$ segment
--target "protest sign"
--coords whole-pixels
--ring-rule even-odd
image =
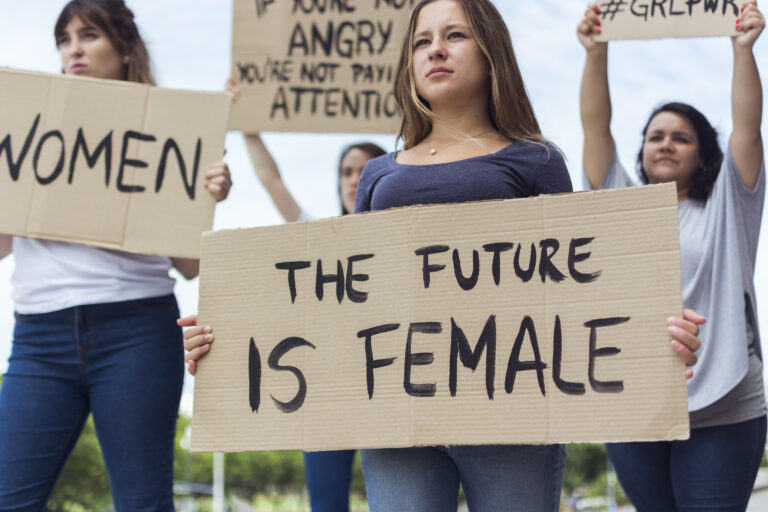
[[[208,164],[221,159],[231,99],[227,94],[169,90],[123,81],[111,81],[1,69],[0,77],[0,233],[86,244],[98,247],[148,254],[196,258],[199,253],[199,233],[211,229],[215,202],[204,186],[204,174]]]
[[[263,228],[205,233],[202,244],[199,316],[201,325],[212,325],[215,340],[208,355],[199,362],[195,383],[192,451],[315,450],[428,445],[536,443],[681,439],[689,436],[684,367],[670,348],[666,318],[682,314],[676,189],[675,184],[514,200],[408,208]]]
[[[740,0],[599,0],[597,4],[600,10],[599,18],[602,22],[601,33],[594,36],[595,41],[605,41],[621,39],[646,39],[700,37],[705,36],[733,36],[739,34],[735,29],[735,23],[740,11]]]
[[[234,103],[229,129],[245,132],[272,131],[358,133],[393,133],[397,131],[400,116],[392,89],[402,38],[414,0],[234,0],[232,72],[240,92],[238,100]]]

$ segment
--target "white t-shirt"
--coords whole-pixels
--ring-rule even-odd
[[[11,279],[16,312],[23,314],[33,314],[46,313],[80,305],[125,301],[167,295],[173,292],[175,281],[168,274],[171,267],[171,259],[164,257],[132,254],[123,252],[99,249],[77,244],[13,237],[13,250],[15,269]]]

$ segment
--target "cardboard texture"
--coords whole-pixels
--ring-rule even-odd
[[[602,33],[594,36],[595,41],[605,42],[610,40],[631,39],[683,38],[709,36],[732,36],[740,34],[735,30],[735,22],[742,4],[741,0],[599,0],[598,5],[601,12],[600,16]]]
[[[676,190],[674,184],[516,200],[409,208],[270,227],[203,234],[199,310],[200,324],[211,325],[216,339],[209,354],[199,364],[195,382],[192,451],[320,450],[424,445],[580,442],[685,439],[689,432],[684,366],[670,348],[666,318],[682,313]],[[463,290],[455,274],[452,250],[457,249],[465,288],[472,283],[474,249],[479,253],[475,287]],[[295,269],[295,302],[291,298],[288,270],[275,267],[277,263],[308,261],[309,268]],[[424,286],[424,258],[414,251],[437,244],[450,248],[428,256],[430,283]],[[326,277],[321,301],[317,294],[318,259]],[[590,351],[590,321],[613,318],[595,329],[595,343]],[[371,338],[368,356],[364,330],[388,324]],[[483,246],[505,242],[515,244],[503,252]],[[555,344],[558,317],[561,337],[560,357]],[[498,251],[498,286],[494,277],[494,250]],[[339,289],[330,274],[344,273]],[[564,275],[555,283],[552,265]],[[532,331],[541,365],[538,373]],[[490,376],[487,356],[494,345]],[[531,265],[531,243],[538,254]],[[553,255],[551,239],[561,244]],[[457,354],[452,372],[452,343]],[[541,259],[543,245],[549,257]]]
[[[123,81],[110,81],[0,69],[0,233],[86,244],[98,247],[147,254],[195,258],[199,256],[199,237],[201,232],[211,229],[215,202],[204,186],[204,174],[208,164],[221,159],[231,99],[227,94],[169,90]]]
[[[392,85],[403,35],[414,0],[351,0],[318,2],[311,0],[233,0],[233,29],[232,72],[240,92],[238,100],[234,103],[229,130],[248,132],[267,131],[341,133],[395,133],[399,125],[400,115],[392,90]]]

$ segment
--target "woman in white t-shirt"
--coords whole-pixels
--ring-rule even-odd
[[[170,269],[174,267],[190,279],[198,274],[198,261],[125,253],[66,243],[0,236],[0,258],[13,253],[16,265],[12,280],[16,317],[12,351],[0,391],[0,510],[42,510],[90,412],[92,412],[110,482],[116,510],[173,511],[173,451],[176,419],[183,380],[183,351]],[[63,9],[53,30],[64,73],[88,77],[132,81],[154,85],[148,53],[124,0],[72,0]],[[232,183],[225,163],[211,164],[206,173],[206,187],[219,200],[225,198]]]
[[[685,307],[694,309],[709,318],[699,333],[701,341],[695,375],[688,382],[691,435],[688,441],[648,443],[622,443],[608,445],[608,452],[625,491],[639,511],[710,510],[737,511],[746,509],[766,443],[766,406],[762,373],[762,359],[756,315],[753,275],[765,193],[764,153],[760,129],[762,117],[762,87],[752,47],[766,25],[755,0],[745,1],[735,28],[742,34],[732,38],[734,61],[732,99],[733,131],[723,154],[714,128],[697,109],[682,103],[668,103],[653,111],[643,131],[643,143],[637,158],[637,170],[642,183],[676,182],[678,191],[683,300]],[[587,53],[581,92],[581,113],[584,132],[584,171],[591,188],[616,188],[633,185],[618,159],[610,129],[611,111],[607,70],[607,43],[594,43],[591,34],[600,33],[600,9],[591,3],[578,28],[578,36]]]

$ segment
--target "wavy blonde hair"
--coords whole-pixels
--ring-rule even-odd
[[[502,17],[490,0],[455,0],[461,5],[474,38],[487,60],[490,70],[488,113],[493,126],[504,136],[512,140],[545,141],[536,118],[517,63],[508,29]],[[414,35],[419,13],[423,7],[438,0],[421,0],[413,9],[403,43],[394,83],[394,94],[403,115],[398,137],[404,139],[404,149],[410,149],[429,135],[435,116],[426,100],[419,95],[416,89],[413,68]]]

